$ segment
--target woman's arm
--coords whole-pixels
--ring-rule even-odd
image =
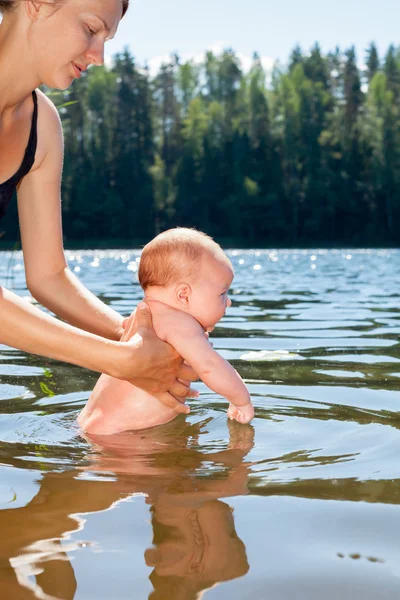
[[[117,378],[126,380],[156,396],[164,404],[173,408],[178,412],[188,412],[187,408],[174,397],[187,395],[187,387],[181,384],[176,378],[194,380],[196,376],[193,370],[182,363],[182,359],[172,347],[158,339],[154,332],[149,309],[138,311],[138,333],[127,342],[115,342],[81,330],[60,321],[40,310],[18,296],[0,287],[0,343],[31,353],[64,361],[97,371],[109,374]]]
[[[116,356],[119,344],[77,329],[52,317],[6,289],[0,287],[0,342],[12,347],[31,353],[69,362],[97,371],[115,370]]]
[[[18,207],[27,283],[28,288],[33,296],[47,308],[69,323],[79,328],[109,339],[119,340],[122,334],[122,316],[103,303],[80,283],[78,279],[69,269],[64,256],[62,236],[60,189],[63,155],[63,139],[61,126],[57,111],[49,99],[38,91],[38,147],[34,166],[32,170],[22,181],[18,190]]]

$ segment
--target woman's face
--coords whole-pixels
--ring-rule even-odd
[[[40,17],[36,19],[31,28],[30,40],[40,81],[49,87],[63,90],[68,88],[74,79],[80,77],[81,71],[86,70],[90,64],[101,65],[104,61],[104,43],[115,35],[122,15],[122,0],[66,0],[56,11],[46,5],[40,5],[39,13],[43,11]]]

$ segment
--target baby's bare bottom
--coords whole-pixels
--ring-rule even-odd
[[[164,405],[151,395],[125,381],[119,380],[103,374],[97,382],[87,404],[78,417],[78,423],[85,432],[96,434],[112,434],[127,430],[137,430],[144,429],[169,422],[177,416],[176,412]]]

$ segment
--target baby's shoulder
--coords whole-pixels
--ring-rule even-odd
[[[166,341],[171,338],[171,335],[183,332],[187,335],[204,334],[203,328],[195,318],[189,314],[171,307],[161,302],[153,300],[146,300],[146,301],[150,307],[153,319],[153,324],[158,337]]]

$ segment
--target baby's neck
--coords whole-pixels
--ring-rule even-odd
[[[176,310],[189,314],[197,320],[195,316],[189,310],[185,310],[178,302],[175,298],[175,289],[166,287],[153,286],[146,288],[144,300],[156,301],[168,306]],[[201,326],[206,331],[203,325],[198,321]]]
[[[145,294],[145,300],[152,300],[160,302],[170,307],[178,310],[182,310],[182,308],[176,301],[174,297],[173,290],[167,287],[151,286],[146,289]]]

